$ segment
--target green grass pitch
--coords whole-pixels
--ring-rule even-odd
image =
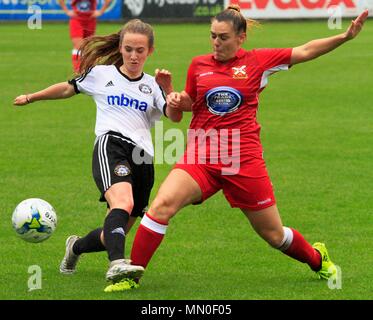
[[[220,192],[203,205],[186,207],[172,220],[163,243],[152,260],[138,290],[109,294],[103,292],[108,263],[105,253],[88,254],[81,258],[76,275],[63,277],[58,269],[64,250],[65,238],[71,234],[83,235],[102,224],[105,214],[105,206],[97,201],[98,195],[91,173],[91,156],[94,140],[95,106],[89,97],[80,95],[67,100],[40,102],[29,106],[14,108],[12,104],[14,97],[20,94],[39,90],[51,84],[71,79],[70,44],[67,24],[43,24],[42,30],[29,30],[26,23],[1,25],[0,49],[0,164],[1,264],[0,299],[121,299],[125,300],[174,299],[267,299],[371,299],[373,289],[372,256],[373,222],[372,171],[373,147],[373,71],[373,21],[369,20],[359,37],[326,56],[272,76],[267,89],[262,93],[258,117],[262,127],[262,137],[268,169],[275,188],[276,197],[284,224],[296,228],[312,243],[318,241],[325,242],[332,259],[342,269],[342,288],[332,290],[303,264],[297,262],[271,248],[254,233],[245,217],[239,210],[230,208]],[[157,25],[156,30],[156,51],[146,64],[146,72],[152,73],[156,67],[167,68],[172,72],[176,90],[183,89],[187,68],[193,56],[210,52],[208,24]],[[58,214],[58,229],[48,241],[38,244],[27,243],[17,238],[11,226],[11,214],[19,201],[32,197],[39,197],[51,202]],[[314,39],[333,35],[343,30],[328,30],[327,20],[310,22],[263,22],[262,27],[250,33],[245,48],[297,46]],[[37,264],[42,270],[42,287],[38,290],[28,291],[28,267]],[[156,182],[151,199],[172,166],[167,164],[156,165]],[[118,31],[121,25],[100,23],[97,34],[106,34]],[[126,251],[129,255],[137,224],[128,237]],[[177,127],[185,132],[189,124],[190,114]],[[165,119],[165,129],[175,126]]]

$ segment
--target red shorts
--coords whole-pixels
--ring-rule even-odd
[[[222,169],[224,170],[221,164],[188,164],[186,160],[186,152],[184,156],[174,167],[185,171],[190,174],[193,179],[199,184],[202,192],[202,202],[210,197],[217,192],[222,189],[225,196],[231,207],[233,207],[255,211],[261,210],[271,206],[276,203],[272,184],[268,175],[264,160],[261,156],[251,158],[241,162],[236,174],[230,175],[222,174]]]
[[[85,19],[77,18],[71,18],[69,23],[70,27],[70,37],[73,38],[85,38],[95,34],[96,26],[96,18],[88,18],[90,19],[84,18]]]

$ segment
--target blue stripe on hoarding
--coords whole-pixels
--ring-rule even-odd
[[[28,6],[24,2],[24,0],[0,0],[0,20],[27,20],[34,13],[28,13]],[[59,5],[56,0],[49,0],[47,3],[46,0],[35,0],[32,4],[41,8],[42,12],[42,20],[68,20],[68,18]],[[106,11],[98,20],[116,20],[121,19],[122,5],[123,2],[120,0],[113,0],[109,6]],[[104,1],[102,0],[98,0],[98,8],[100,8]]]

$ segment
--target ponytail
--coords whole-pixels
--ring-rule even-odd
[[[92,36],[85,39],[84,40],[80,48],[81,61],[79,71],[80,74],[87,72],[91,68],[97,65],[112,65],[121,66],[123,62],[122,60],[122,56],[119,50],[120,38],[120,32],[112,34],[105,36]]]

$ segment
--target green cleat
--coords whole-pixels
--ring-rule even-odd
[[[119,282],[112,284],[111,284],[104,289],[104,292],[118,292],[127,290],[136,289],[139,287],[139,284],[134,281],[135,280],[129,279],[124,279]]]
[[[323,279],[327,280],[332,277],[337,277],[337,268],[336,266],[330,259],[328,252],[324,243],[317,242],[313,244],[313,248],[319,252],[321,256],[321,269],[318,271],[316,271],[317,276],[318,274],[319,279]]]

